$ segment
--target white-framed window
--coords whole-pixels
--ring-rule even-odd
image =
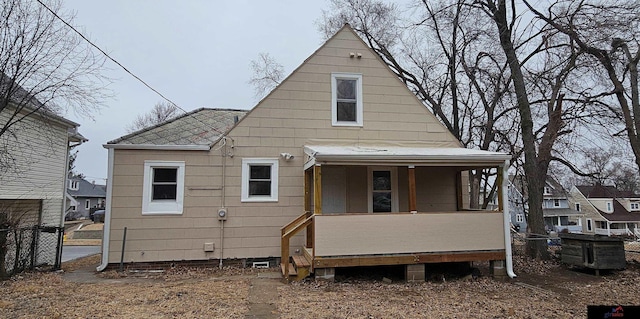
[[[516,214],[516,222],[520,223],[524,222],[524,215],[522,214]]]
[[[575,210],[577,211],[581,211],[581,208],[580,203],[575,203]]]
[[[279,165],[277,158],[246,158],[242,160],[242,175],[241,202],[278,202],[278,171]]]
[[[550,195],[551,193],[551,188],[546,186],[544,188],[544,195]]]
[[[185,163],[180,161],[153,161],[149,160],[144,162],[144,172],[143,193],[142,214],[182,214],[183,210],[184,188]]]
[[[611,202],[607,202],[606,205],[607,212],[611,212],[613,211],[612,207],[612,203]]]
[[[76,180],[69,180],[69,189],[72,190],[78,190],[79,186],[79,182]]]
[[[332,126],[363,126],[363,111],[362,88],[362,75],[349,73],[331,73],[332,95]]]
[[[635,203],[633,202],[629,204],[631,205],[630,206],[631,210],[635,211],[636,210],[640,210],[640,203],[635,202]]]
[[[85,203],[85,209],[90,209],[90,202],[91,204],[90,200],[86,200]]]
[[[554,204],[553,203],[554,207],[560,207],[560,204],[559,199],[555,199],[553,200]]]

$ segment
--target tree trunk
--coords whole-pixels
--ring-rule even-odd
[[[538,240],[535,235],[546,235],[542,210],[544,179],[539,176],[546,176],[548,164],[539,168],[535,144],[535,137],[533,131],[533,123],[528,95],[519,61],[511,38],[512,34],[507,17],[505,0],[499,0],[496,8],[490,1],[486,2],[493,11],[493,17],[498,27],[500,42],[508,62],[517,99],[517,104],[521,121],[521,132],[525,156],[524,167],[527,183],[529,212],[528,213],[528,224],[529,232],[534,234],[534,240],[528,240],[526,250],[528,255],[534,258],[548,259],[548,254],[546,241]]]

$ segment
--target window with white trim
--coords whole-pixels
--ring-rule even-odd
[[[363,126],[363,112],[362,89],[362,74],[340,73],[331,73],[332,95],[332,126]]]
[[[145,161],[144,168],[143,198],[142,209],[142,214],[182,214],[183,210],[184,188],[185,163],[177,161]]]
[[[577,211],[581,211],[581,208],[580,203],[575,203],[575,210]]]
[[[550,195],[551,193],[551,188],[546,186],[544,188],[544,195]]]
[[[85,205],[85,209],[90,209],[90,200],[86,200]]]
[[[241,201],[246,202],[274,202],[278,201],[278,159],[260,158],[245,158],[242,162],[242,178]]]
[[[613,210],[612,208],[612,204],[611,202],[607,202],[606,205],[607,212],[611,212]]]
[[[640,204],[636,202],[632,202],[631,204],[630,202],[630,209],[634,211],[639,210],[640,210]]]
[[[79,186],[79,182],[76,180],[69,180],[69,189],[72,190],[78,190]]]
[[[553,200],[554,202],[554,207],[560,207],[560,203],[559,199],[555,199]]]
[[[516,214],[516,222],[520,223],[524,222],[524,215],[522,214]]]

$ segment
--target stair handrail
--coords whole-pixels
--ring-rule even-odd
[[[314,216],[312,212],[306,211],[295,219],[286,225],[281,228],[281,263],[283,268],[284,274],[284,278],[288,281],[289,271],[289,242],[290,238],[299,232],[299,231],[313,223]]]

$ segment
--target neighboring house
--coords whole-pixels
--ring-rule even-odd
[[[569,202],[569,196],[563,187],[551,176],[547,176],[543,191],[543,202],[542,204],[545,227],[547,231],[561,232],[565,231],[574,233],[578,233],[582,232],[582,221],[583,213],[573,208]],[[510,176],[509,195],[511,218],[512,225],[521,232],[526,232],[527,226],[527,222],[525,213],[528,209],[526,184],[525,179],[521,176]]]
[[[457,140],[346,24],[251,111],[200,109],[162,124],[119,138],[104,145],[109,155],[106,214],[101,270],[119,264],[122,255],[124,263],[190,261],[213,264],[240,260],[248,264],[265,265],[280,261],[285,278],[296,272],[300,278],[313,271],[317,277],[332,279],[338,267],[385,265],[406,265],[407,280],[424,280],[426,263],[491,260],[495,268],[513,276],[508,211],[468,211],[468,170],[495,167],[502,176],[508,167],[510,155],[462,148]],[[500,190],[506,193],[506,184]]]
[[[7,218],[20,221],[19,227],[45,226],[62,227],[65,208],[65,188],[68,165],[69,148],[87,140],[77,132],[78,124],[45,111],[35,111],[29,107],[17,116],[23,116],[29,112],[35,112],[9,128],[11,129],[0,137],[0,153],[2,164],[0,168],[0,212]],[[36,245],[36,264],[55,264],[56,258],[58,236],[54,233],[43,232],[38,235]],[[15,104],[10,104],[0,112],[0,125],[4,124],[16,111]]]
[[[577,209],[584,213],[584,220],[582,224],[583,232],[593,234],[605,235],[609,236],[614,235],[618,235],[640,237],[640,231],[638,228],[640,221],[640,195],[625,191],[619,191],[613,186],[607,186],[599,184],[591,186],[574,186],[571,191],[572,204]]]
[[[67,215],[71,215],[75,218],[90,218],[92,210],[103,209],[106,201],[106,186],[104,185],[95,184],[95,182],[89,182],[82,178],[76,177],[72,177],[68,179],[67,188],[67,193],[74,201],[69,200],[67,207]]]

